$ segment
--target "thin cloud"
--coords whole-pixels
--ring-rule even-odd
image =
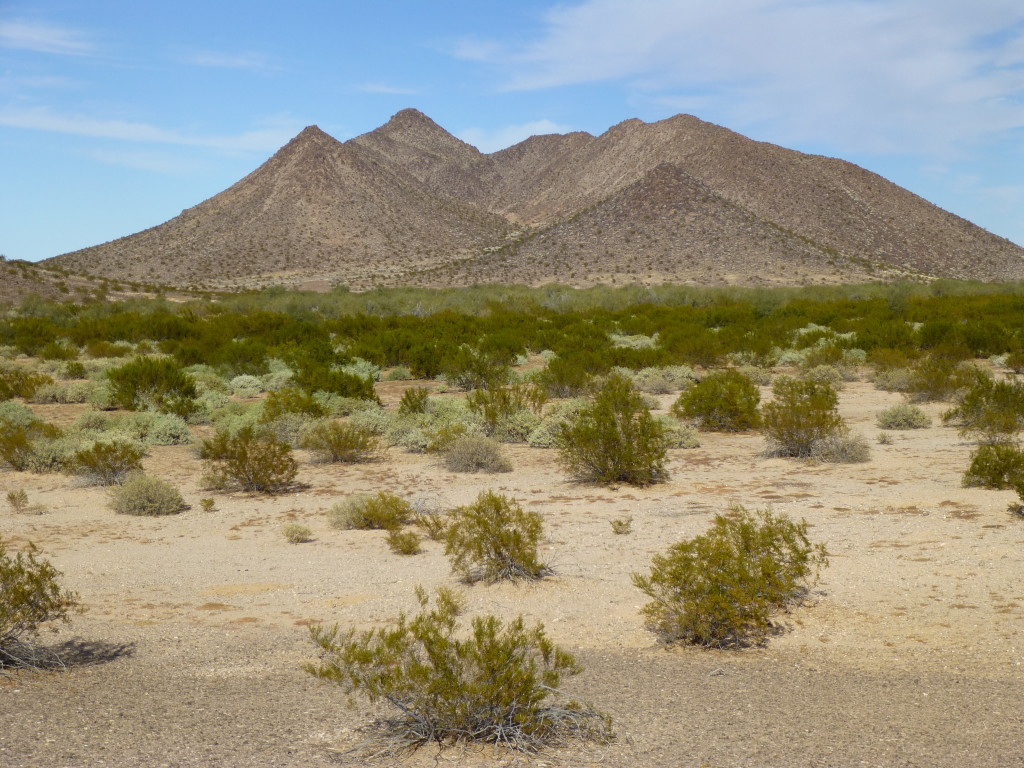
[[[570,126],[561,125],[547,119],[542,119],[522,124],[510,125],[494,129],[468,128],[458,133],[458,138],[476,147],[484,153],[491,153],[518,143],[532,136],[559,133],[566,133],[572,130]]]
[[[95,45],[78,31],[46,24],[23,21],[0,22],[0,47],[54,54],[82,56],[95,53]]]
[[[150,143],[200,147],[237,151],[274,151],[294,135],[302,127],[294,123],[245,132],[229,136],[199,136],[183,134],[147,124],[116,120],[97,119],[78,115],[63,115],[44,109],[0,111],[0,125],[25,129],[61,133],[86,137]]]
[[[246,52],[233,54],[220,52],[203,51],[189,54],[181,58],[184,62],[195,66],[256,71],[274,71],[280,68],[271,64],[267,56],[257,52]]]
[[[367,83],[356,86],[355,90],[365,93],[389,95],[416,95],[420,92],[416,89],[379,83]]]
[[[666,106],[699,106],[735,127],[768,126],[771,134],[798,141],[826,137],[843,148],[878,152],[916,150],[944,151],[1024,127],[1024,6],[1016,0],[886,0],[737,0],[721,5],[698,0],[589,0],[548,12],[540,38],[516,48],[471,39],[455,49],[455,56],[492,64],[504,77],[503,89],[526,91],[594,83],[621,83],[633,99]]]

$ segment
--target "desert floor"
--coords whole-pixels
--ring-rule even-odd
[[[544,515],[547,539],[543,553],[556,575],[531,586],[465,586],[470,611],[541,620],[554,640],[576,654],[585,672],[565,682],[569,692],[612,715],[617,738],[612,744],[553,749],[528,757],[479,748],[425,749],[400,759],[404,765],[726,766],[1024,766],[1024,521],[1007,512],[1013,493],[959,487],[972,447],[938,419],[944,405],[928,405],[932,428],[892,434],[893,445],[875,444],[877,411],[902,399],[861,382],[846,385],[840,407],[852,429],[870,438],[873,458],[862,465],[826,465],[762,457],[760,435],[703,434],[701,448],[670,453],[670,481],[646,489],[592,487],[565,480],[553,451],[511,446],[512,474],[455,476],[431,458],[392,449],[382,461],[359,466],[313,465],[303,455],[298,492],[275,496],[209,493],[196,487],[202,467],[190,447],[154,448],[145,469],[179,486],[193,508],[170,518],[127,518],[110,512],[103,488],[80,488],[66,475],[0,474],[0,492],[23,487],[47,511],[37,516],[0,511],[0,532],[14,547],[33,540],[64,573],[63,584],[77,591],[89,611],[48,639],[78,658],[67,671],[0,676],[0,765],[11,768],[194,766],[274,766],[391,765],[398,756],[371,756],[361,747],[375,713],[302,671],[315,657],[306,626],[321,621],[369,628],[414,607],[414,586],[457,585],[439,544],[427,541],[424,554],[406,558],[389,552],[382,532],[334,530],[324,512],[347,494],[385,490],[450,506],[470,502],[482,489],[498,489]],[[808,604],[780,618],[787,628],[764,647],[735,652],[662,647],[637,614],[645,598],[629,581],[672,542],[703,532],[714,514],[733,504],[771,508],[809,521],[812,540],[826,543],[832,558]],[[295,519],[313,528],[314,542],[287,544],[280,528]],[[35,406],[46,419],[71,419],[76,406]],[[633,534],[613,535],[609,521],[633,516]],[[213,494],[217,510],[201,512],[198,499]]]

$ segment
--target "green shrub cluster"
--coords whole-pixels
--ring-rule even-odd
[[[98,442],[75,453],[71,461],[71,469],[89,485],[111,486],[123,483],[130,473],[142,471],[141,460],[145,454],[145,449],[129,442],[114,441],[110,442]]]
[[[628,379],[614,375],[609,377],[590,403],[562,424],[555,432],[555,440],[563,466],[574,479],[607,484],[624,483],[641,486],[665,480],[666,441],[663,427],[651,414]]]
[[[451,512],[444,528],[445,552],[455,573],[468,582],[483,581],[487,582],[529,580],[536,580],[550,573],[550,569],[538,559],[537,549],[543,532],[543,520],[538,513],[524,510],[515,499],[489,491],[483,491],[472,504],[458,507]]]
[[[372,703],[385,702],[395,710],[397,718],[384,724],[389,735],[396,734],[407,745],[477,741],[531,752],[549,743],[584,737],[607,740],[611,735],[609,718],[574,701],[560,706],[549,702],[560,694],[561,679],[582,672],[572,655],[553,644],[539,624],[529,629],[521,617],[507,623],[494,616],[474,616],[467,633],[457,620],[464,607],[463,599],[451,590],[439,589],[433,606],[424,590],[416,589],[420,612],[410,618],[404,613],[384,627],[359,632],[313,625],[310,636],[320,651],[319,663],[307,665],[308,673],[341,686],[348,693],[360,693]]]
[[[312,452],[316,461],[323,463],[357,463],[370,461],[378,455],[379,447],[379,438],[369,427],[334,421],[323,420],[310,423],[301,433],[299,442],[302,447]]]
[[[266,433],[247,425],[233,434],[220,430],[200,445],[200,457],[207,462],[207,479],[213,487],[237,487],[243,490],[270,493],[280,492],[289,488],[297,473],[297,464],[292,454],[291,446]]]
[[[978,439],[984,442],[1004,442],[1010,440],[1024,428],[1024,385],[1015,380],[995,380],[987,376],[975,376],[968,388],[960,390],[955,397],[953,406],[943,416],[944,421],[958,424],[961,436]]]
[[[962,484],[966,487],[977,487],[1001,490],[1005,489],[1024,490],[1024,452],[1017,445],[1009,443],[989,443],[978,446],[972,454],[970,464],[962,479]]]
[[[813,545],[807,538],[807,522],[796,523],[784,515],[776,515],[767,510],[760,510],[753,514],[737,506],[727,515],[717,515],[707,533],[672,545],[665,554],[654,556],[649,574],[633,573],[633,583],[652,600],[643,609],[649,627],[665,642],[679,642],[719,648],[763,643],[772,628],[771,616],[802,597],[822,566],[827,565],[827,554],[823,545]]]
[[[845,433],[846,429],[844,421],[837,411],[837,394],[830,385],[812,380],[781,377],[773,384],[773,400],[762,407],[763,430],[768,442],[766,453],[770,455],[790,457],[813,457],[818,444],[823,440]]]
[[[107,370],[111,399],[121,407],[130,410],[145,410],[150,409],[186,417],[196,408],[195,400],[198,394],[194,380],[182,370],[181,365],[171,358],[138,357],[120,367]]]
[[[729,368],[712,372],[681,394],[672,407],[672,411],[678,418],[693,419],[702,430],[737,432],[757,428],[761,422],[758,407],[760,400],[760,393],[756,385],[742,373],[737,370]]]

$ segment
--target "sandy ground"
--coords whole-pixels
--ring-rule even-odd
[[[565,687],[613,716],[617,739],[609,745],[554,749],[529,758],[477,748],[422,751],[401,761],[409,765],[721,766],[1024,766],[1024,522],[1007,512],[1013,493],[959,487],[972,447],[939,421],[942,405],[926,406],[935,424],[927,430],[892,432],[893,445],[875,445],[874,415],[900,398],[854,382],[840,395],[843,415],[872,442],[872,460],[866,464],[831,466],[760,457],[761,436],[704,434],[702,448],[671,452],[669,482],[646,489],[593,487],[565,481],[552,451],[510,447],[514,473],[490,476],[448,474],[431,458],[391,450],[383,461],[355,467],[301,463],[302,490],[277,497],[218,493],[215,512],[199,509],[201,465],[190,447],[154,448],[145,469],[178,485],[193,509],[166,519],[115,517],[101,488],[79,488],[65,475],[0,474],[0,493],[23,487],[45,515],[0,514],[0,533],[15,546],[33,540],[64,573],[64,584],[78,592],[89,611],[50,639],[77,659],[67,672],[0,677],[0,765],[9,768],[168,766],[308,766],[393,764],[395,757],[371,758],[357,749],[374,714],[301,670],[314,656],[306,626],[321,621],[369,628],[413,607],[413,588],[456,584],[439,544],[412,558],[391,554],[381,533],[330,529],[323,512],[350,493],[383,490],[453,505],[470,501],[484,488],[505,492],[544,515],[547,538],[543,553],[556,575],[533,586],[468,586],[470,611],[542,620],[553,639],[576,654],[586,670]],[[826,542],[832,558],[808,604],[781,618],[786,630],[763,648],[732,652],[660,647],[637,613],[644,600],[628,578],[673,541],[703,532],[713,515],[733,503],[774,509],[810,521],[812,540]],[[314,529],[314,542],[287,544],[280,528],[295,519]],[[613,535],[609,521],[633,516],[633,534]],[[69,406],[38,407],[46,418],[70,418]]]

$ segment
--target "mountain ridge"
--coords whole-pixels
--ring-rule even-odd
[[[570,283],[681,281],[748,284],[837,282],[910,276],[992,280],[1024,279],[1024,250],[848,161],[803,153],[755,140],[688,114],[654,122],[626,119],[596,136],[583,132],[534,136],[498,152],[483,154],[416,109],[403,109],[378,128],[342,143],[311,124],[245,178],[165,223],[134,235],[46,260],[54,266],[81,273],[178,285],[241,287],[319,280],[361,288],[377,285],[455,285],[475,282]]]

